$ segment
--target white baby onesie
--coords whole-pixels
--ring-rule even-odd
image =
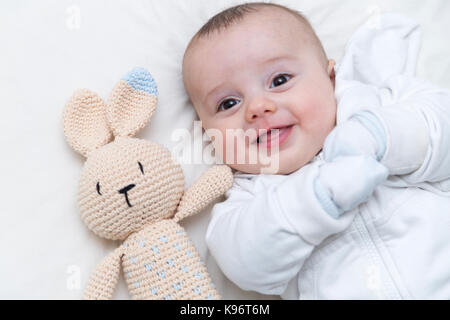
[[[394,14],[383,14],[375,24],[371,20],[356,32],[347,46],[345,55],[337,71],[336,94],[338,109],[337,124],[343,123],[353,115],[363,110],[376,116],[384,128],[386,142],[384,154],[380,162],[388,168],[391,175],[386,181],[377,187],[368,201],[338,216],[331,215],[317,195],[314,184],[324,161],[321,154],[303,167],[289,175],[255,175],[238,173],[225,201],[214,206],[206,237],[208,247],[226,276],[244,290],[252,290],[267,294],[278,294],[287,299],[450,299],[450,91],[437,88],[429,83],[413,76],[417,59],[419,36],[418,26],[407,18]]]

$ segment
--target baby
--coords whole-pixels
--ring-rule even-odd
[[[206,237],[208,247],[226,276],[243,289],[278,295],[288,299],[450,298],[450,155],[450,95],[448,91],[435,89],[425,82],[417,80],[396,83],[399,92],[415,92],[393,107],[375,106],[361,108],[336,126],[337,109],[334,66],[335,62],[327,57],[320,41],[308,21],[298,12],[276,4],[252,3],[230,8],[213,17],[196,34],[187,47],[183,61],[183,78],[186,90],[205,130],[217,130],[213,140],[217,154],[235,171],[235,181],[225,201],[214,206]],[[266,175],[267,162],[247,160],[263,150],[277,159],[276,168]],[[344,95],[364,95],[372,89],[361,84],[348,88]],[[234,156],[243,152],[245,161]],[[230,135],[233,130],[246,134]]]

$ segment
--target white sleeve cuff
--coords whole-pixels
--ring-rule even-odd
[[[428,130],[424,120],[420,113],[409,105],[405,104],[401,104],[390,107],[385,107],[371,111],[379,117],[387,135],[386,140],[386,151],[380,162],[388,168],[391,175],[398,175],[410,173],[420,167],[424,160],[428,150],[429,142]]]

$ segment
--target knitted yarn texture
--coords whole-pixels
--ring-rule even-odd
[[[220,298],[203,262],[185,231],[179,224],[182,219],[197,213],[226,192],[232,183],[231,169],[226,166],[214,166],[209,169],[184,192],[184,176],[180,166],[165,147],[153,142],[132,137],[149,122],[155,110],[157,102],[157,87],[149,72],[138,67],[125,75],[113,89],[106,104],[97,94],[85,89],[76,91],[66,104],[63,115],[64,136],[72,148],[87,158],[81,173],[78,190],[78,203],[82,219],[89,229],[101,237],[114,240],[125,240],[122,245],[102,260],[97,266],[91,276],[84,294],[84,299],[112,299],[122,267],[130,293],[134,299],[216,299]]]

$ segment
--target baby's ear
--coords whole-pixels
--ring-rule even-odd
[[[135,68],[126,74],[116,85],[112,91],[107,106],[107,116],[114,136],[133,136],[149,122],[153,114],[157,104],[157,99],[158,91],[154,79],[148,71],[142,68]]]
[[[112,137],[108,124],[106,116],[106,106],[103,100],[97,94],[86,89],[80,89],[73,94],[66,104],[63,115],[63,124],[64,134],[68,143],[74,150],[87,157],[88,153],[110,142]]]

